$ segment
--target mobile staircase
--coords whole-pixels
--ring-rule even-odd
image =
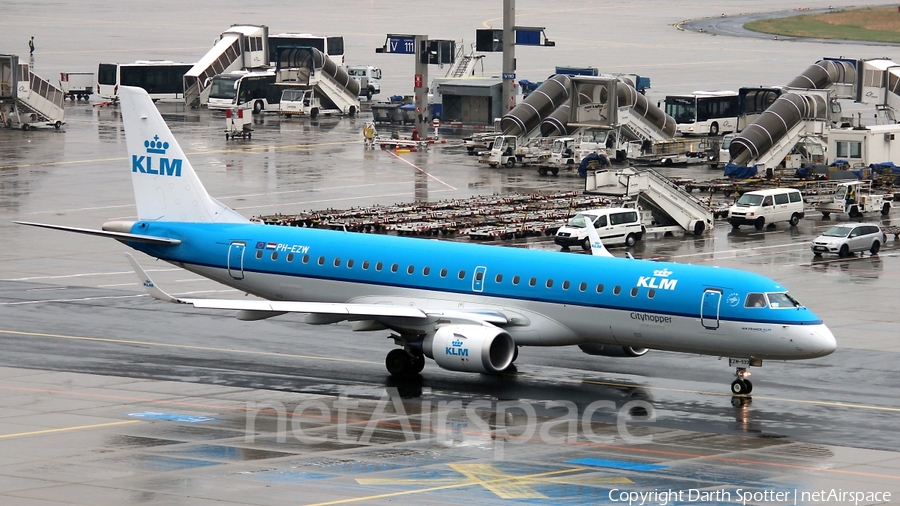
[[[645,203],[666,216],[653,216],[658,223],[675,222],[678,228],[698,235],[714,227],[714,215],[711,209],[701,200],[650,168],[625,168],[620,170],[603,169],[587,174],[585,192],[587,193],[626,197],[634,197],[639,204]],[[648,228],[646,232],[663,232],[672,231],[670,226],[669,227]]]
[[[303,46],[296,47],[279,47],[276,65],[276,82],[280,85],[314,89],[322,101],[322,109],[336,112],[354,117],[360,108],[359,93],[361,84],[334,61],[315,48]]]
[[[242,25],[234,25],[221,34],[219,39],[206,55],[185,74],[183,79],[185,104],[191,107],[195,107],[207,103],[212,78],[217,75],[243,69],[251,69],[269,66],[268,43],[268,30],[267,26]]]
[[[18,55],[0,55],[0,124],[7,127],[17,127],[27,131],[38,125],[54,126],[57,130],[64,124],[65,112],[64,108],[65,94],[62,90],[32,72],[27,64],[18,62]]]

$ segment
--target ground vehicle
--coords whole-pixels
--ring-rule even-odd
[[[665,112],[675,119],[678,131],[688,135],[702,135],[707,134],[712,136],[735,131],[739,114],[738,92],[733,91],[697,91],[687,95],[667,96],[665,100]]]
[[[754,225],[757,230],[761,230],[765,225],[783,221],[789,222],[791,226],[796,226],[800,219],[804,217],[804,204],[801,193],[797,189],[779,188],[745,192],[728,211],[728,220],[734,228],[738,228],[742,225]]]
[[[886,241],[886,236],[878,225],[865,223],[846,223],[833,226],[811,242],[811,250],[816,257],[824,253],[835,253],[842,257],[846,257],[855,252],[869,251],[873,255],[878,253],[882,244]]]
[[[370,101],[373,95],[380,93],[380,80],[382,76],[381,70],[372,66],[348,66],[347,71],[349,75],[359,82],[360,88],[359,95],[364,96]]]
[[[731,133],[723,136],[722,141],[719,147],[717,162],[717,166],[724,166],[729,162],[730,158],[730,152],[729,150],[732,142],[737,135],[736,133]]]
[[[542,161],[550,158],[550,150],[542,146],[527,143],[521,138],[514,135],[499,135],[495,137],[490,151],[484,152],[479,160],[480,163],[485,163],[492,167],[496,167],[500,165],[510,168],[514,167],[516,163],[522,164]]]
[[[67,97],[73,100],[77,100],[88,99],[93,92],[95,87],[94,80],[94,74],[91,72],[64,72],[60,74],[60,87]]]
[[[820,203],[816,206],[816,210],[821,212],[823,217],[827,217],[832,213],[847,213],[852,218],[859,217],[863,213],[880,211],[881,215],[886,216],[890,213],[892,203],[885,201],[884,195],[872,193],[871,181],[852,181],[838,184],[831,199]]]
[[[184,74],[195,65],[191,64],[152,60],[154,61],[139,61],[127,64],[101,63],[98,68],[96,90],[98,95],[104,99],[113,100],[117,99],[118,90],[120,86],[133,86],[145,89],[150,95],[152,100],[169,99],[179,99],[184,98]]]
[[[276,85],[276,73],[270,70],[254,71],[245,71],[241,70],[215,76],[211,82],[208,109],[228,109],[247,103],[252,103],[252,109],[255,114],[263,110],[278,110],[278,105],[280,101],[283,87]]]
[[[586,250],[590,249],[590,240],[586,226],[590,220],[596,229],[599,237],[605,245],[614,244],[623,244],[627,246],[632,246],[643,237],[644,230],[638,210],[629,208],[600,208],[580,212],[556,232],[554,243],[565,248],[578,245]]]
[[[279,114],[285,116],[299,115],[302,116],[308,116],[313,119],[320,115],[330,116],[344,114],[340,109],[326,107],[327,102],[323,102],[321,97],[315,88],[290,88],[283,91],[279,106]]]
[[[340,66],[344,66],[344,40],[342,36],[320,36],[309,34],[287,33],[283,33],[268,36],[269,61],[271,65],[277,65],[278,47],[312,47],[317,49]]]

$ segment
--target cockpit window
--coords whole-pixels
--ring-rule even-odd
[[[802,304],[801,304],[787,293],[768,293],[769,305],[773,308],[791,308],[802,307]]]
[[[767,302],[764,293],[749,293],[745,303],[745,307],[767,307]]]

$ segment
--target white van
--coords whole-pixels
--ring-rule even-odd
[[[566,249],[571,246],[580,246],[586,250],[590,249],[590,241],[586,227],[588,220],[592,221],[600,238],[604,245],[621,244],[632,246],[642,238],[644,232],[639,211],[632,208],[601,208],[582,211],[569,220],[567,224],[559,229],[555,235],[554,242]]]
[[[796,226],[804,216],[804,204],[800,190],[784,188],[751,191],[743,194],[729,210],[727,220],[734,228],[738,228],[742,225],[754,225],[756,229],[760,230],[768,224],[787,221],[792,226]]]

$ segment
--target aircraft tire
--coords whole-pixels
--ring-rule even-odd
[[[747,393],[746,390],[747,388],[746,381],[741,379],[737,379],[732,382],[731,386],[731,390],[732,394],[737,395],[741,395]]]
[[[414,364],[411,356],[404,349],[394,349],[388,353],[385,360],[385,364],[388,371],[392,376],[405,376],[411,373],[414,369]]]
[[[425,356],[420,353],[413,353],[412,358],[412,367],[409,372],[416,374],[420,373],[425,367]]]
[[[753,386],[750,380],[744,380],[745,387],[746,389],[744,393],[746,394],[750,394],[752,392]]]

